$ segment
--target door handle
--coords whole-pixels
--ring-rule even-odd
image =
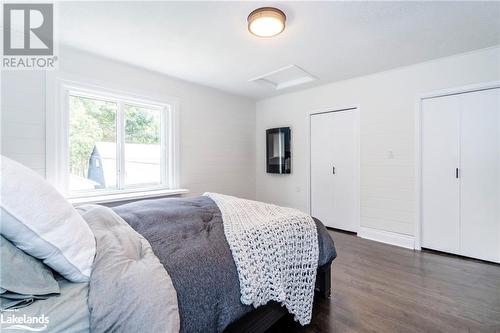
[[[333,166],[332,169],[332,174],[335,174],[335,166]]]
[[[455,176],[458,180],[459,176],[459,168],[456,168],[455,171]]]

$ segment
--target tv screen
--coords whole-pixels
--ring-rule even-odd
[[[290,146],[291,132],[289,127],[283,127],[279,128],[275,128],[266,130],[266,142],[267,148],[266,150],[267,154],[266,159],[267,169],[267,173],[287,174],[291,174],[291,157]]]

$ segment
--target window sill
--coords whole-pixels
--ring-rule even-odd
[[[85,204],[92,204],[107,203],[123,201],[142,199],[175,195],[190,193],[188,189],[161,189],[159,190],[154,190],[142,191],[123,193],[118,193],[102,195],[79,197],[72,197],[67,199],[71,204],[75,206]]]

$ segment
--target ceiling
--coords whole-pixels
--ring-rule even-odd
[[[259,99],[295,90],[386,70],[468,51],[500,44],[500,2],[394,2],[63,2],[59,3],[59,31],[61,43],[158,72],[232,93]],[[247,32],[246,17],[254,8],[271,5],[281,8],[287,15],[287,26],[283,33],[271,39],[260,39]],[[248,80],[292,64],[297,65],[318,79],[298,87],[277,90]]]

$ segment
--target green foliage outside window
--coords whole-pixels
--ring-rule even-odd
[[[70,173],[79,176],[86,178],[87,174],[89,158],[97,142],[116,142],[116,126],[117,104],[113,102],[109,102],[74,96],[70,96],[69,101],[69,113]],[[126,105],[124,109],[125,123],[125,143],[148,144],[160,144],[161,137],[160,134],[160,112],[155,111],[133,106]]]
[[[125,105],[125,131],[126,135],[125,139],[126,143],[151,144],[160,144],[161,137],[160,134],[160,128],[161,124],[160,119],[160,112],[141,108],[134,106]]]

